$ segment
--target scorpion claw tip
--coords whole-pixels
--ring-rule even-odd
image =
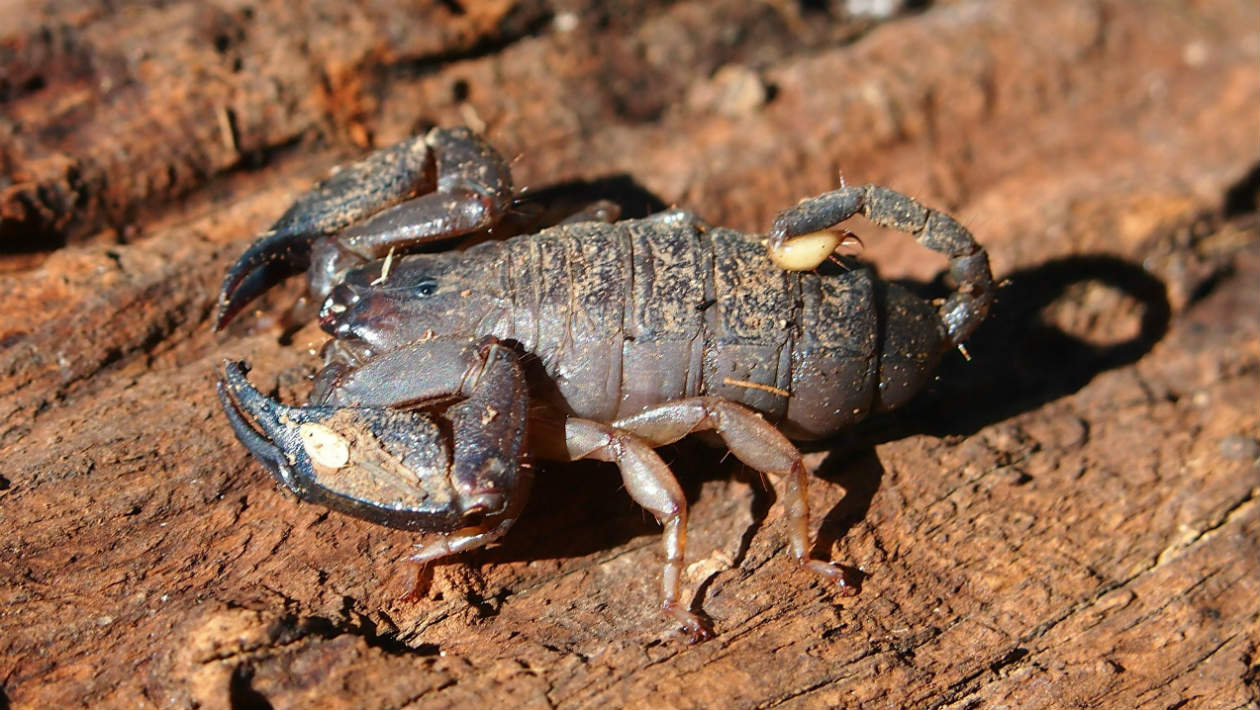
[[[466,525],[463,492],[454,488],[448,471],[449,449],[442,442],[438,426],[426,414],[375,407],[288,406],[259,391],[247,378],[248,364],[230,360],[224,362],[223,376],[218,385],[218,394],[236,437],[284,486],[303,500],[318,503],[347,514],[395,528],[452,533]]]
[[[293,477],[282,448],[268,436],[258,431],[254,426],[261,425],[266,430],[266,411],[257,406],[256,398],[264,397],[249,384],[245,376],[249,366],[242,362],[225,361],[224,376],[217,385],[217,393],[233,431],[240,442],[282,482],[287,484]]]
[[[216,332],[221,330],[253,300],[284,279],[309,268],[311,251],[315,235],[283,229],[277,230],[273,229],[255,241],[227,272],[218,297],[214,328]]]

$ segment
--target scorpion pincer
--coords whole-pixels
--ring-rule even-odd
[[[790,552],[799,563],[853,594],[841,568],[812,556],[806,470],[792,441],[829,437],[874,412],[900,406],[924,386],[943,354],[962,343],[985,318],[996,291],[985,252],[955,219],[882,186],[850,186],[808,199],[780,213],[766,236],[710,226],[681,209],[623,222],[569,220],[535,233],[479,243],[461,251],[405,254],[415,246],[494,228],[515,199],[508,165],[488,143],[465,129],[435,129],[346,166],[302,196],[230,269],[219,296],[217,328],[222,328],[252,299],[288,275],[304,270],[321,325],[331,336],[307,406],[286,406],[260,393],[246,378],[244,363],[227,362],[218,393],[239,441],[299,498],[376,523],[428,534],[410,559],[423,563],[484,545],[504,535],[523,510],[531,479],[527,458],[608,461],[618,465],[628,494],[664,526],[663,608],[695,641],[712,635],[706,624],[679,601],[688,508],[679,483],[654,449],[702,430],[715,436],[746,465],[770,477],[786,510]],[[829,262],[840,223],[857,214],[913,236],[922,246],[945,255],[954,291],[942,302],[928,303],[855,261],[843,269]]]

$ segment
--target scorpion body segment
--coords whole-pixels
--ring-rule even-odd
[[[531,480],[525,457],[604,460],[618,464],[628,493],[664,525],[663,607],[696,641],[712,634],[705,623],[678,601],[685,546],[686,503],[676,479],[653,449],[699,431],[714,435],[741,460],[775,481],[785,506],[791,555],[852,593],[840,568],[811,556],[806,470],[791,439],[816,439],[835,434],[868,414],[902,405],[924,386],[943,354],[963,341],[985,317],[995,290],[984,251],[957,221],[884,187],[849,187],[806,200],[780,214],[765,237],[709,226],[687,211],[672,210],[639,220],[569,222],[529,235],[477,244],[461,251],[404,254],[415,245],[491,228],[509,207],[513,191],[505,162],[486,143],[465,130],[437,130],[376,154],[338,173],[298,201],[230,270],[220,295],[219,326],[284,274],[305,269],[321,325],[331,336],[309,405],[289,408],[258,393],[236,363],[227,365],[219,393],[237,438],[297,496],[374,522],[435,534],[410,558],[423,563],[486,544],[506,533],[524,505]],[[857,262],[832,264],[820,234],[856,214],[914,236],[921,244],[947,256],[955,291],[938,305],[924,301]]]

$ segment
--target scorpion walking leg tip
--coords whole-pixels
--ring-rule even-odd
[[[715,634],[711,629],[703,626],[693,628],[683,629],[687,636],[686,641],[687,645],[694,645],[714,638]]]
[[[858,592],[857,583],[850,579],[851,575],[842,566],[820,560],[814,559],[801,560],[802,566],[820,575],[838,587],[838,592],[841,596],[848,597],[855,596]]]
[[[663,611],[681,624],[681,631],[686,637],[687,645],[695,644],[713,638],[715,634],[709,621],[703,617],[685,609],[677,603],[667,602],[663,605]]]

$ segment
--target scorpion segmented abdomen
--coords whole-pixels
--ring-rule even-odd
[[[862,266],[841,274],[823,276],[813,273],[800,275],[800,320],[801,326],[793,348],[791,388],[793,395],[784,424],[785,431],[794,438],[809,439],[826,437],[865,417],[872,407],[878,383],[879,314],[875,292],[877,279],[869,267]]]
[[[655,218],[624,223],[630,279],[625,302],[622,380],[618,416],[629,416],[652,404],[698,394],[701,390],[701,363],[704,352],[703,307],[711,288],[704,277],[706,257],[694,216],[681,211],[665,213]]]
[[[777,420],[787,414],[792,391],[792,352],[799,321],[799,277],[778,267],[765,257],[764,247],[741,233],[725,229],[712,229],[705,235],[712,261],[708,272],[712,280],[711,303],[704,311],[705,350],[702,374],[705,392],[747,405]]]
[[[563,406],[580,417],[609,421],[615,416],[622,388],[623,368],[622,344],[625,297],[630,284],[625,231],[609,224],[589,222],[555,227],[528,239],[513,239],[503,244],[511,263],[509,293],[513,294],[513,331],[510,337],[520,342],[523,348],[539,357]]]
[[[791,437],[819,439],[864,417],[872,407],[878,381],[878,312],[874,276],[868,268],[824,275],[784,271],[765,257],[764,247],[748,235],[731,230],[705,227],[689,213],[679,211],[615,224],[581,223],[548,229],[531,238],[504,242],[512,306],[511,329],[496,335],[516,342],[540,358],[563,408],[578,416],[603,421],[631,416],[654,404],[699,395],[713,395],[749,406],[782,423]]]

